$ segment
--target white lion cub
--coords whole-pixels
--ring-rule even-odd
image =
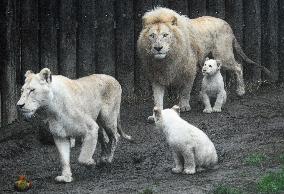
[[[205,106],[205,108],[203,111],[204,113],[221,112],[221,107],[225,104],[227,96],[226,92],[224,88],[224,83],[223,78],[220,72],[221,67],[221,63],[219,60],[215,60],[207,58],[202,69],[203,77],[201,90],[200,95]],[[216,99],[214,107],[212,109],[210,102],[210,97],[216,97]]]
[[[172,170],[173,174],[174,173],[194,174],[196,171],[200,171],[207,167],[208,168],[213,167],[217,163],[218,159],[214,145],[205,133],[199,129],[190,124],[184,120],[179,116],[180,108],[176,105],[170,109],[166,109],[162,110],[156,107],[155,106],[153,111],[155,123],[157,128],[161,128],[165,134],[168,142],[172,150],[173,157],[175,162],[175,166]]]

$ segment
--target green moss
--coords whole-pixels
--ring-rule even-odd
[[[280,172],[273,172],[269,173],[261,178],[257,185],[260,192],[271,193],[280,193],[284,192],[284,169],[282,168]]]
[[[218,186],[213,190],[213,194],[241,194],[244,193],[239,190],[240,189],[230,187],[225,185],[220,185]]]
[[[265,155],[263,154],[257,153],[255,153],[245,158],[245,162],[247,165],[256,166],[260,166],[266,159]]]

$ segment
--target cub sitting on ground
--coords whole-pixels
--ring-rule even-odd
[[[221,112],[221,107],[225,104],[227,96],[226,92],[224,88],[224,83],[223,78],[220,72],[221,67],[221,63],[219,60],[215,60],[207,58],[202,69],[203,77],[201,90],[200,95],[204,104],[205,108],[203,111],[204,113]],[[211,106],[210,101],[210,97],[212,97],[216,98],[215,104],[213,108]]]
[[[119,134],[130,141],[131,137],[123,133],[120,124],[120,119],[121,87],[117,80],[110,76],[101,74],[96,74],[84,77],[76,80],[72,80],[60,75],[51,75],[50,69],[44,68],[39,73],[35,74],[27,70],[25,82],[22,88],[22,93],[17,105],[21,112],[28,118],[32,117],[36,112],[48,122],[50,130],[54,138],[54,141],[59,152],[62,166],[62,175],[56,177],[56,181],[61,182],[70,182],[73,180],[70,166],[70,143],[69,139],[73,137],[79,136],[83,138],[81,151],[78,159],[79,163],[86,165],[95,165],[93,157],[98,139],[100,143],[102,152],[101,159],[102,162],[112,162],[113,157],[116,146],[119,139]],[[104,133],[106,133],[109,141],[106,143],[104,137]]]
[[[155,106],[153,112],[155,123],[157,128],[161,128],[165,134],[168,142],[172,150],[173,157],[175,162],[175,166],[172,170],[173,174],[174,173],[194,174],[196,171],[200,171],[207,167],[207,168],[211,168],[217,163],[218,159],[214,145],[205,133],[199,129],[190,124],[184,120],[179,116],[180,108],[176,105],[170,109],[161,110]]]

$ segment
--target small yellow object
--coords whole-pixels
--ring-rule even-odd
[[[27,180],[26,177],[21,175],[21,176],[18,177],[18,181],[15,182],[15,189],[18,191],[26,191],[32,187],[32,182]]]

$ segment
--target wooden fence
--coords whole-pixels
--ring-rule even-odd
[[[124,96],[139,93],[145,94],[149,93],[149,85],[141,71],[141,66],[136,53],[136,41],[141,28],[141,18],[144,13],[156,6],[165,6],[173,9],[192,18],[204,15],[210,15],[225,19],[230,23],[238,40],[241,44],[246,54],[252,59],[268,67],[273,72],[275,80],[284,81],[284,75],[284,19],[284,0],[278,0],[1,0],[0,5],[0,68],[0,89],[0,123],[5,124],[13,122],[18,117],[15,105],[19,97],[19,91],[23,81],[23,76],[27,69],[37,72],[44,67],[50,68],[54,74],[61,74],[72,78],[81,77],[95,72],[109,74],[115,76],[123,86]],[[261,72],[251,68],[245,68],[246,79],[261,80]]]

